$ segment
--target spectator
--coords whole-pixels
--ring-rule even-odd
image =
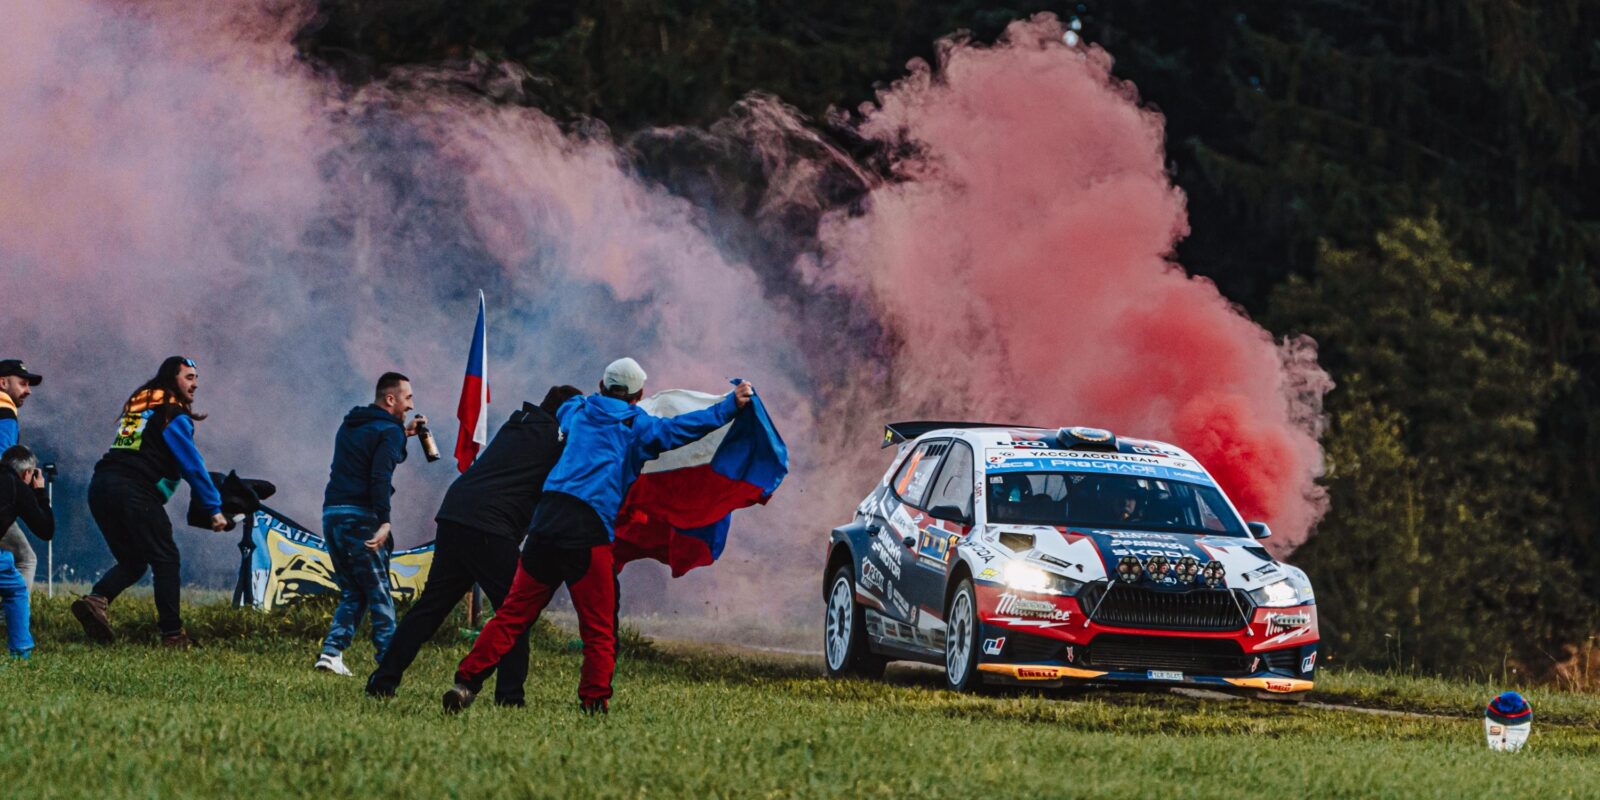
[[[377,697],[392,696],[423,643],[431,637],[474,582],[482,588],[495,609],[501,608],[515,577],[519,544],[527,529],[546,479],[562,450],[554,414],[565,401],[582,393],[572,386],[552,387],[539,405],[524,403],[497,432],[488,447],[449,488],[438,513],[434,558],[420,597],[400,622],[388,652],[367,683],[367,694]],[[527,670],[526,634],[519,636],[499,667],[494,702],[505,707],[524,704],[523,686]]]
[[[575,397],[563,404],[557,414],[565,449],[549,476],[535,511],[510,593],[457,669],[455,686],[443,695],[445,711],[458,711],[471,704],[486,678],[517,641],[537,619],[559,585],[566,584],[579,619],[584,659],[578,696],[581,709],[588,713],[606,713],[611,695],[616,652],[617,585],[613,550],[614,522],[624,497],[646,463],[664,452],[693,442],[729,423],[753,395],[753,386],[742,382],[716,406],[668,418],[656,418],[637,408],[647,375],[632,358],[613,361],[603,373],[598,395]]]
[[[14,445],[0,453],[0,526],[8,527],[20,520],[35,535],[47,541],[54,535],[54,521],[45,490],[44,476],[33,453],[26,446]],[[30,594],[21,574],[16,569],[11,552],[0,551],[0,604],[6,624],[9,654],[16,658],[28,658],[34,646],[30,631]]]
[[[408,424],[404,416],[413,409],[413,391],[408,377],[389,371],[378,379],[373,404],[351,408],[336,434],[333,459],[323,502],[323,531],[341,597],[314,668],[344,676],[352,676],[341,655],[350,644],[363,616],[370,612],[376,661],[382,664],[395,629],[395,612],[389,578],[389,557],[393,547],[390,515],[393,470],[407,458],[406,441],[427,418],[417,413]]]
[[[18,412],[35,387],[42,383],[42,377],[29,371],[22,361],[14,359],[0,360],[0,452],[18,444],[20,435]],[[37,563],[37,557],[22,529],[14,523],[0,535],[0,551],[10,552],[14,558],[16,569],[21,575],[30,593],[33,587]]]
[[[228,524],[221,512],[221,499],[194,440],[195,422],[206,417],[193,411],[198,378],[194,360],[174,355],[164,360],[155,376],[140,387],[125,401],[112,447],[96,465],[89,489],[89,504],[92,515],[116,561],[87,594],[70,605],[72,612],[92,640],[108,644],[114,637],[107,615],[108,606],[120,593],[142,578],[147,569],[152,573],[158,624],[164,646],[187,648],[195,644],[180,620],[180,556],[164,506],[181,476],[211,518],[212,531],[223,531]]]

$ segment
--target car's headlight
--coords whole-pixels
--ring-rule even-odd
[[[1248,593],[1257,607],[1287,607],[1306,604],[1315,600],[1310,582],[1290,575],[1258,589],[1252,590]]]
[[[1083,583],[1020,561],[1014,561],[1006,565],[1003,575],[1004,583],[1011,588],[1032,593],[1064,595],[1068,596],[1075,595]]]

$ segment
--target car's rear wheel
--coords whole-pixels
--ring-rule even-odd
[[[946,615],[945,665],[948,687],[954,690],[963,692],[976,690],[981,684],[978,667],[979,661],[979,626],[974,588],[970,578],[963,578],[952,595]]]
[[[883,675],[887,659],[870,651],[867,640],[864,609],[856,602],[853,572],[850,564],[846,563],[835,570],[828,582],[824,629],[825,666],[828,676],[836,678],[852,677],[878,679]]]

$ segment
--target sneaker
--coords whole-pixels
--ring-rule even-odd
[[[161,642],[163,647],[175,649],[182,649],[186,650],[198,647],[198,643],[187,633],[186,629],[181,629],[175,633],[163,634]]]
[[[475,699],[476,691],[461,683],[457,683],[451,689],[444,693],[442,700],[444,711],[448,713],[457,713],[471,705]]]
[[[580,701],[580,708],[583,713],[591,716],[608,714],[608,701],[603,699],[592,701]]]
[[[346,667],[342,659],[342,653],[336,654],[322,653],[314,664],[314,669],[329,672],[341,676],[352,677],[353,673]]]
[[[102,597],[90,594],[73,601],[69,609],[81,625],[87,637],[96,642],[108,644],[113,641],[114,635],[108,621],[107,612],[109,601]]]

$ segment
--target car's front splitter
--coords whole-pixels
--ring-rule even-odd
[[[977,666],[980,671],[1025,683],[1036,682],[1075,681],[1089,683],[1133,683],[1151,685],[1182,685],[1261,690],[1271,693],[1292,694],[1311,690],[1314,685],[1313,681],[1270,674],[1262,674],[1235,678],[1192,674],[1155,670],[1139,672],[1102,671],[1060,665],[984,663]]]

